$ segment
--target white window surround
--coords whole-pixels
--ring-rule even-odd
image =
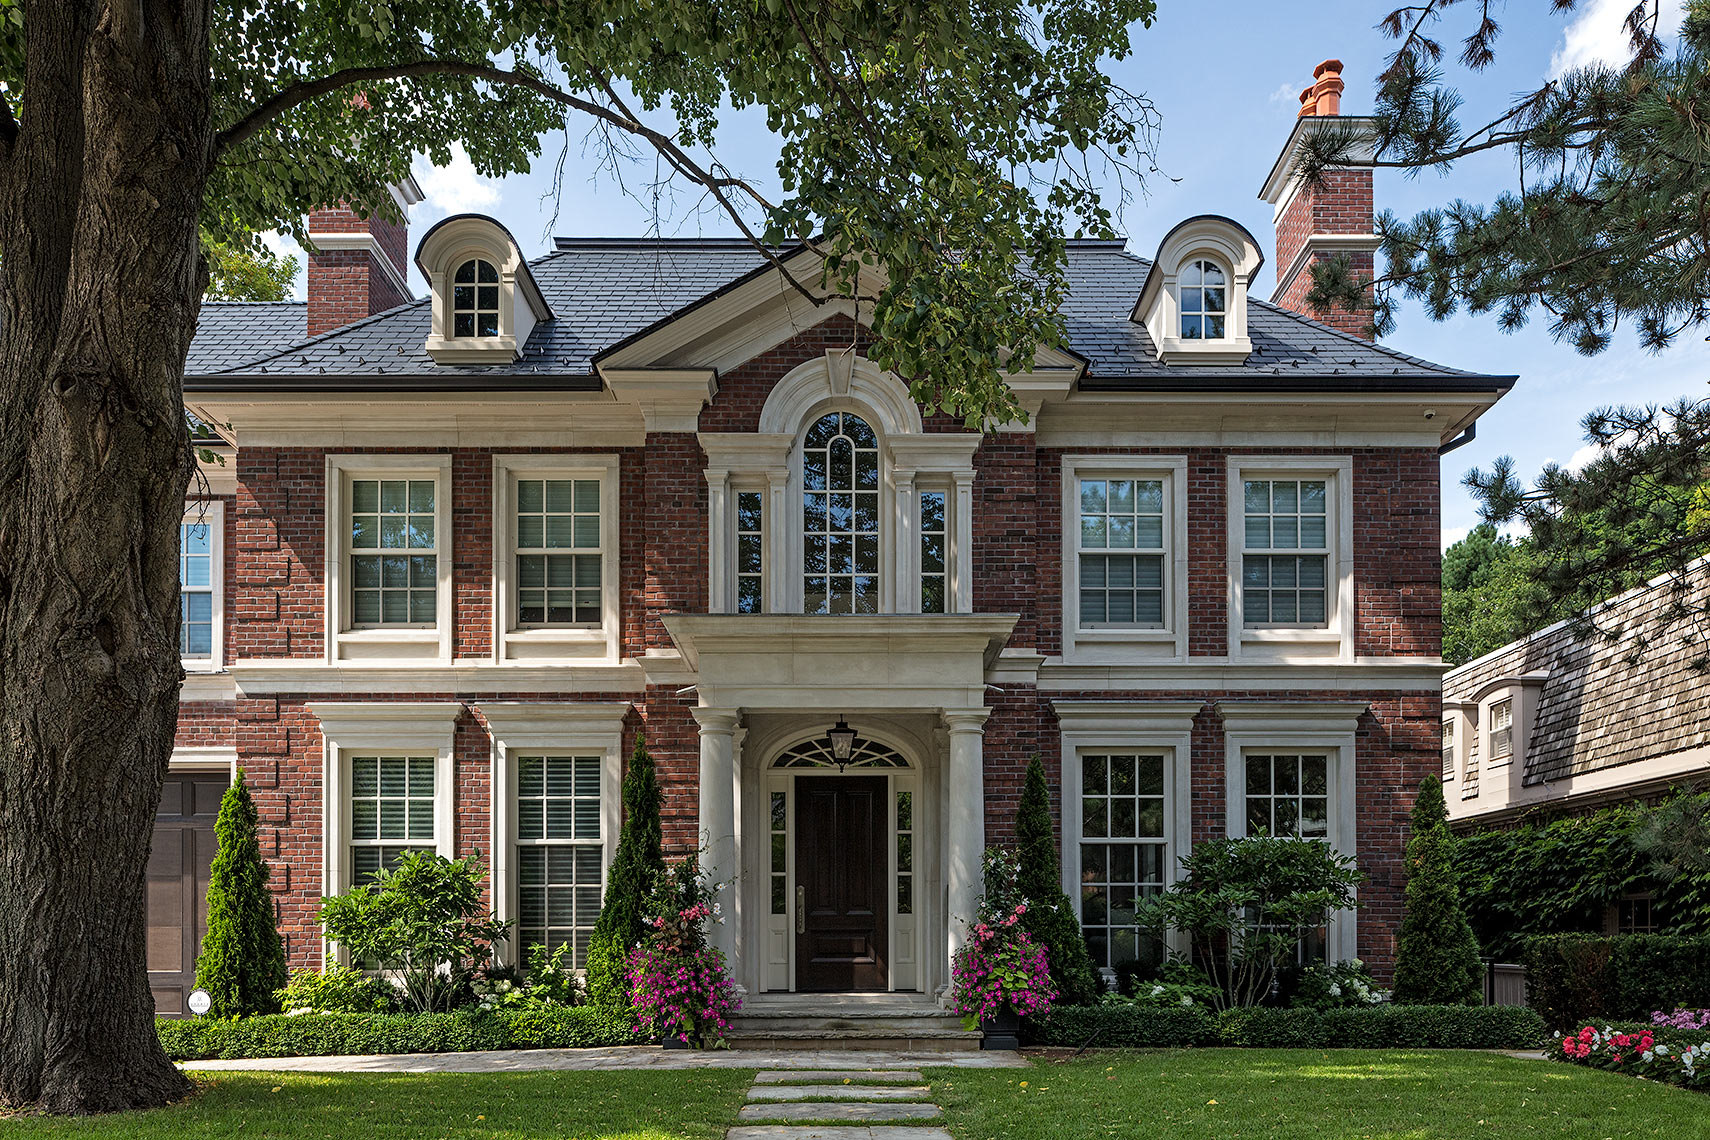
[[[450,217],[431,228],[421,239],[415,263],[429,282],[431,301],[431,331],[424,348],[438,364],[507,363],[516,360],[536,323],[552,319],[552,314],[515,241],[499,223],[488,217],[470,214]],[[495,267],[499,278],[498,336],[455,337],[454,333],[452,280],[458,268],[473,258],[483,260]]]
[[[456,795],[454,752],[455,725],[464,708],[459,701],[432,702],[314,702],[306,707],[319,721],[323,741],[322,810],[323,875],[321,889],[326,896],[340,893],[350,886],[349,850],[351,843],[351,757],[356,755],[435,756],[435,845],[438,853],[449,858],[455,856],[454,835]],[[341,947],[337,952],[339,961],[347,960]]]
[[[617,663],[619,659],[619,561],[620,459],[614,455],[500,455],[493,457],[494,658],[498,664]],[[600,483],[601,575],[601,620],[597,627],[583,625],[518,628],[516,620],[516,526],[514,489],[517,479],[598,479]]]
[[[1479,751],[1484,768],[1512,768],[1507,787],[1502,785],[1500,794],[1511,798],[1523,783],[1532,729],[1535,724],[1542,688],[1549,676],[1548,669],[1492,679],[1471,696],[1470,703],[1476,711]],[[1510,753],[1497,756],[1493,738],[1497,726],[1493,710],[1504,701],[1511,701]]]
[[[328,664],[375,663],[450,664],[452,652],[454,539],[451,522],[452,460],[449,454],[330,454],[326,461],[326,539],[325,570],[326,649]],[[387,628],[353,629],[349,577],[350,483],[360,478],[435,480],[436,590],[436,620],[433,628]]]
[[[1168,364],[1240,364],[1250,356],[1253,347],[1247,330],[1248,286],[1264,262],[1257,241],[1239,223],[1223,216],[1203,215],[1181,222],[1165,236],[1145,280],[1131,319],[1146,326],[1161,362]],[[1182,339],[1179,275],[1196,260],[1209,260],[1227,273],[1225,336],[1211,339]]]
[[[1229,457],[1226,499],[1228,558],[1229,656],[1354,661],[1355,653],[1352,456],[1285,456],[1239,455]],[[1325,479],[1328,559],[1326,586],[1327,622],[1322,628],[1278,627],[1247,628],[1243,615],[1244,480],[1270,478],[1286,480]]]
[[[1056,700],[1051,703],[1060,724],[1062,811],[1061,859],[1063,889],[1079,908],[1080,891],[1079,852],[1082,835],[1079,790],[1082,785],[1082,756],[1091,754],[1133,753],[1163,756],[1167,811],[1166,882],[1179,878],[1179,859],[1191,849],[1192,833],[1191,765],[1193,720],[1203,706],[1201,701],[1136,701]],[[1173,951],[1186,952],[1186,937],[1173,931],[1166,940]]]
[[[881,506],[880,613],[919,613],[919,489],[946,489],[949,514],[948,613],[972,611],[972,494],[975,475],[973,456],[984,437],[972,433],[925,433],[919,410],[901,382],[866,359],[835,349],[792,370],[773,388],[762,410],[758,432],[699,433],[709,488],[709,612],[735,612],[734,535],[735,491],[765,488],[764,612],[801,614],[803,610],[802,553],[803,474],[801,442],[808,429],[825,413],[842,410],[861,417],[879,438]]]
[[[210,655],[203,657],[185,657],[182,662],[186,672],[215,673],[222,671],[223,663],[225,572],[224,561],[225,531],[225,504],[223,500],[194,500],[186,502],[181,524],[205,524],[209,530],[212,628]]]
[[[601,809],[602,883],[615,854],[621,821],[622,739],[624,719],[632,707],[629,702],[542,703],[541,702],[484,702],[474,707],[485,721],[492,739],[492,831],[489,838],[493,906],[500,920],[515,920],[518,910],[515,852],[517,840],[517,757],[524,754],[597,755],[601,757]]]
[[[1455,701],[1445,700],[1442,705],[1442,722],[1453,725],[1452,755],[1445,749],[1445,769],[1443,779],[1446,784],[1461,777],[1480,722],[1478,703],[1470,701]]]
[[[1248,754],[1326,754],[1329,789],[1328,832],[1330,845],[1346,856],[1357,854],[1357,766],[1356,743],[1358,718],[1370,707],[1364,702],[1263,702],[1225,701],[1215,705],[1223,721],[1226,774],[1226,834],[1233,839],[1246,835],[1245,758]],[[1331,916],[1328,947],[1333,962],[1358,957],[1356,912],[1343,911]]]
[[[1188,619],[1187,460],[1185,456],[1068,455],[1062,461],[1062,599],[1063,659],[1068,664],[1126,663],[1138,654],[1151,658],[1184,658],[1187,654]],[[1080,561],[1079,557],[1080,479],[1101,477],[1125,479],[1158,479],[1164,482],[1164,620],[1161,628],[1127,627],[1080,628],[1079,619]]]

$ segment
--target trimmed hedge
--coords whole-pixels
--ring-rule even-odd
[[[460,1052],[521,1048],[577,1048],[633,1044],[638,1041],[629,1012],[584,1006],[498,1012],[469,1009],[437,1014],[353,1014],[269,1015],[238,1019],[157,1019],[157,1033],[168,1056],[175,1061],[275,1057]]]
[[[1554,1029],[1577,1029],[1590,1021],[1613,1018],[1647,1021],[1652,1011],[1710,1007],[1710,936],[1561,934],[1535,937],[1527,941],[1526,956],[1528,999]]]
[[[1108,1005],[1087,1007],[1060,1007],[1041,1019],[1030,1019],[1024,1028],[1029,1042],[1042,1045],[1156,1047],[1217,1046],[1276,1048],[1424,1048],[1513,1049],[1536,1048],[1546,1037],[1545,1021],[1531,1010],[1517,1007],[1418,1006],[1393,1005],[1327,1010],[1268,1008],[1232,1009],[1217,1015],[1202,1009]]]

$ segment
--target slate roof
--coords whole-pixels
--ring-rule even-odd
[[[764,262],[744,241],[692,239],[560,239],[554,252],[529,264],[556,318],[535,327],[519,361],[505,365],[437,365],[423,351],[431,320],[426,297],[314,338],[302,338],[303,306],[230,303],[207,304],[187,363],[187,387],[204,390],[251,385],[323,391],[361,380],[398,385],[467,383],[472,376],[505,377],[508,385],[595,386],[591,373],[598,354],[658,322],[706,302]],[[1492,388],[1499,379],[1436,365],[1348,335],[1263,301],[1249,300],[1249,329],[1254,352],[1244,365],[1165,366],[1157,362],[1147,332],[1129,318],[1151,262],[1125,252],[1122,241],[1075,241],[1068,248],[1069,295],[1063,311],[1071,348],[1088,360],[1087,386],[1144,388],[1192,381],[1197,385],[1252,387],[1254,382],[1320,380],[1333,387],[1411,386]]]
[[[1710,682],[1689,665],[1706,651],[1702,639],[1683,642],[1681,625],[1664,629],[1663,614],[1678,601],[1673,583],[1662,579],[1599,605],[1592,612],[1598,627],[1621,634],[1614,642],[1595,635],[1577,641],[1569,623],[1560,623],[1447,672],[1443,684],[1444,701],[1471,700],[1492,681],[1548,669],[1526,751],[1525,786],[1610,768],[1710,744]],[[1710,562],[1700,563],[1684,587],[1701,607],[1710,595]],[[1649,641],[1635,662],[1628,659],[1641,638]]]

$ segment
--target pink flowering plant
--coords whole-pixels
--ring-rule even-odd
[[[722,953],[707,943],[708,922],[723,924],[722,907],[716,900],[717,887],[701,880],[697,859],[691,855],[673,864],[657,879],[643,921],[647,932],[627,958],[626,976],[640,1034],[650,1037],[673,1037],[696,1047],[721,1044],[728,1030],[730,1018],[741,1006]]]
[[[984,862],[986,893],[969,928],[968,942],[954,955],[949,1007],[970,1031],[1006,1007],[1022,1017],[1045,1013],[1058,995],[1051,978],[1045,948],[1018,925],[1030,906],[1018,888],[1019,866],[1013,853],[995,848],[986,851]]]
[[[1657,1040],[1650,1028],[1627,1032],[1607,1026],[1601,1030],[1588,1025],[1574,1034],[1559,1037],[1559,1048],[1553,1053],[1559,1060],[1622,1073],[1689,1088],[1710,1091],[1710,1040],[1689,1044],[1675,1044]]]

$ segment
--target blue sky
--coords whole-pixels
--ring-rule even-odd
[[[1371,106],[1373,79],[1392,46],[1374,26],[1399,0],[1289,4],[1243,0],[1161,0],[1154,26],[1134,30],[1135,53],[1110,69],[1120,84],[1153,100],[1163,118],[1158,164],[1163,169],[1125,209],[1120,224],[1132,251],[1149,257],[1172,224],[1196,213],[1221,213],[1240,221],[1270,248],[1271,210],[1256,195],[1292,124],[1301,90],[1318,61],[1332,56],[1345,62],[1344,113],[1360,113]],[[1407,308],[1387,345],[1455,367],[1520,375],[1519,385],[1480,422],[1478,440],[1443,458],[1445,544],[1477,523],[1476,504],[1458,483],[1466,471],[1508,453],[1529,477],[1546,462],[1575,463],[1586,458],[1578,422],[1590,409],[1612,403],[1665,402],[1684,395],[1701,396],[1710,373],[1710,343],[1695,333],[1660,355],[1647,354],[1624,329],[1607,352],[1589,359],[1551,340],[1545,318],[1512,335],[1499,332],[1492,317],[1459,316],[1438,324]],[[532,257],[549,249],[551,235],[633,235],[649,229],[655,208],[645,189],[654,177],[651,163],[626,166],[620,181],[595,167],[579,136],[546,138],[534,171],[498,179],[480,178],[464,159],[446,168],[417,167],[427,199],[412,211],[412,235],[452,212],[479,211],[498,217]],[[1482,76],[1454,76],[1467,101],[1466,122],[1575,63],[1625,58],[1621,21],[1635,0],[1583,0],[1569,17],[1553,16],[1544,0],[1497,0],[1493,14],[1504,26],[1496,65]],[[1511,161],[1494,154],[1459,165],[1448,176],[1377,173],[1376,203],[1403,215],[1459,198],[1483,203],[1514,182]],[[758,113],[729,116],[718,156],[732,169],[775,191],[774,146]],[[730,225],[682,192],[659,202],[660,232],[675,236],[729,236]],[[1442,30],[1447,56],[1469,28],[1477,7],[1453,8]],[[555,162],[565,152],[556,223],[552,223]],[[1258,297],[1271,293],[1271,263],[1253,286]],[[1669,21],[1678,27],[1678,4],[1670,0]]]

